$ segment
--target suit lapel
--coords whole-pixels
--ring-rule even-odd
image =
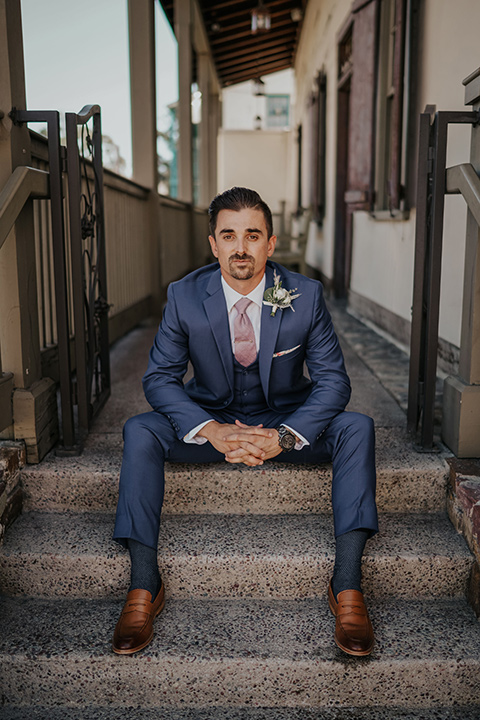
[[[272,310],[271,306],[262,305],[259,359],[259,369],[262,386],[265,396],[268,400],[268,392],[269,380],[273,355],[279,331],[283,311],[277,310],[273,318],[270,314]],[[266,271],[266,289],[272,287],[274,283],[273,276],[273,268],[267,264]]]
[[[224,368],[228,382],[232,391],[234,382],[233,357],[230,334],[228,316],[225,299],[221,283],[221,273],[218,269],[213,275],[207,287],[207,291],[209,296],[203,303],[215,340]]]

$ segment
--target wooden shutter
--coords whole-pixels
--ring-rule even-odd
[[[403,128],[403,110],[405,51],[406,0],[395,0],[395,32],[393,66],[393,93],[391,128],[390,163],[390,176],[388,180],[388,194],[389,210],[400,209],[400,202],[403,197],[403,189],[401,185],[402,132]]]

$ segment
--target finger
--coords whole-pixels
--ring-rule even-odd
[[[240,447],[244,449],[244,451],[248,452],[249,454],[259,458],[264,458],[266,454],[265,450],[257,445],[248,441],[240,441]]]
[[[237,440],[250,438],[251,439],[255,437],[269,438],[273,438],[273,433],[270,429],[255,427],[251,427],[249,428],[242,428],[242,430],[232,434],[228,436],[228,440]],[[251,441],[254,442],[254,440]]]
[[[244,443],[238,448],[233,449],[225,454],[232,458],[242,459],[248,455],[260,459],[264,459],[265,455],[264,451],[257,447],[248,443]]]
[[[250,426],[246,424],[243,423],[237,419],[235,420],[235,424],[239,426],[239,427],[246,428],[254,427],[261,428],[263,427],[263,424],[253,425],[255,426]]]
[[[247,454],[240,457],[235,456],[233,457],[229,454],[225,455],[225,460],[233,464],[237,463],[241,463],[250,466],[255,466],[263,464],[263,460],[260,459]]]

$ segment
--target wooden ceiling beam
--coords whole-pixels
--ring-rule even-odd
[[[280,36],[271,38],[270,42],[263,42],[260,46],[258,42],[251,42],[239,44],[235,44],[235,50],[230,49],[227,54],[222,50],[218,49],[212,54],[215,61],[228,56],[229,58],[240,57],[244,55],[251,55],[260,52],[273,50],[277,47],[294,47],[293,39],[291,35],[284,34]]]
[[[293,29],[291,20],[279,21],[273,28],[268,31],[259,33],[252,35],[250,28],[247,30],[230,35],[224,38],[216,37],[210,37],[210,42],[212,46],[224,43],[230,43],[234,40],[250,36],[257,38],[258,42],[262,36],[274,35],[277,29],[288,27],[292,28],[292,33],[295,37],[295,27]]]
[[[273,62],[282,59],[292,59],[292,50],[288,50],[274,54],[270,54],[265,57],[253,57],[249,60],[241,61],[227,61],[217,64],[217,70],[220,72],[225,72],[225,69],[232,66],[245,69],[257,66],[266,62]]]
[[[234,12],[223,14],[213,11],[209,16],[204,9],[203,13],[204,19],[206,23],[218,22],[221,26],[223,22],[230,23],[238,19],[243,19],[241,24],[245,24],[247,22],[251,25],[251,10],[242,9]],[[273,26],[275,19],[286,15],[290,18],[289,22],[293,22],[291,19],[291,4],[287,2],[286,7],[270,13]],[[226,30],[232,28],[236,27],[234,24],[224,26]]]
[[[228,86],[255,79],[256,76],[250,73],[246,73],[246,74],[238,76],[229,76],[222,80],[224,86]],[[286,69],[290,68],[292,64],[288,63],[283,65],[275,66],[267,70],[262,71],[262,76],[266,75]]]
[[[272,61],[260,64],[259,66],[255,68],[255,73],[251,69],[248,73],[243,70],[233,71],[225,71],[221,73],[222,80],[226,81],[234,79],[238,77],[248,76],[248,79],[254,79],[264,74],[268,74],[274,71],[272,68],[277,68],[277,66],[281,66],[283,68],[291,67],[291,62]]]

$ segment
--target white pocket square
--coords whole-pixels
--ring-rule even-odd
[[[278,352],[273,354],[273,358],[280,357],[290,353],[301,347],[301,345],[300,344],[292,348]]]

